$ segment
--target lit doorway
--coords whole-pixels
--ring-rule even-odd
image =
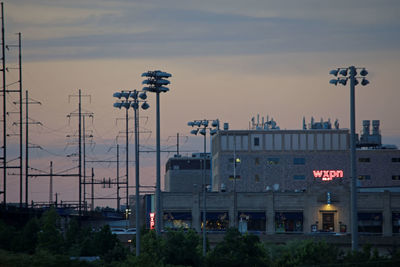
[[[325,232],[334,232],[334,213],[322,213],[322,230]]]

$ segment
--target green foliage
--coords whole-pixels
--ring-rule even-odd
[[[189,266],[200,266],[202,262],[201,248],[199,235],[195,231],[191,229],[186,233],[181,229],[177,231],[167,231],[165,239],[164,258],[164,262],[167,264]]]
[[[220,267],[227,266],[264,266],[268,265],[268,258],[264,248],[258,237],[253,235],[241,235],[239,231],[235,228],[232,228],[227,231],[223,241],[216,245],[213,251],[210,252],[207,256],[207,266],[216,266]]]
[[[334,264],[338,262],[339,250],[335,246],[328,244],[324,241],[320,242],[315,242],[312,240],[305,240],[303,241],[292,241],[285,245],[272,246],[268,247],[268,250],[272,260],[273,266],[308,266],[326,264]]]
[[[41,218],[41,229],[38,235],[38,244],[37,249],[42,250],[46,250],[49,252],[56,254],[61,254],[63,251],[64,240],[60,230],[59,229],[59,222],[60,218],[55,209],[51,208],[50,210],[45,212]]]
[[[12,244],[17,232],[15,228],[7,224],[0,220],[0,249],[9,250],[11,250],[13,246],[12,245]]]

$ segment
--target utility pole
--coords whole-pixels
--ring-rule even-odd
[[[26,105],[25,110],[25,162],[25,207],[28,207],[29,201],[28,202],[29,192],[29,124],[40,124],[40,122],[29,122],[29,110],[28,108],[29,104],[42,104],[39,102],[34,100],[30,100],[28,95],[28,91],[26,89],[25,94],[26,92],[25,105]]]
[[[91,210],[93,213],[94,209],[94,168],[91,168],[91,184],[92,182],[91,187]]]
[[[1,4],[1,10],[2,32],[2,58],[3,92],[3,205],[6,206],[7,200],[6,196],[7,176],[7,159],[6,161],[7,153],[7,137],[6,139],[7,134],[6,129],[7,125],[6,114],[6,102],[7,104],[6,97],[6,70],[5,41],[4,18],[4,10],[3,1]]]
[[[53,163],[54,162],[50,161],[50,174],[49,178],[50,176],[49,187],[49,205],[52,205],[53,201],[52,194],[53,196]]]

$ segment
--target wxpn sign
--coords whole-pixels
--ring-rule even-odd
[[[313,170],[313,174],[315,178],[319,178],[323,181],[331,181],[336,178],[343,178],[343,170]]]

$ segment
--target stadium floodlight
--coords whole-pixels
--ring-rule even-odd
[[[347,76],[347,69],[341,69],[339,73],[339,74],[343,76]]]
[[[330,80],[329,83],[336,85],[339,83],[345,86],[348,79],[350,82],[350,149],[351,159],[350,163],[351,179],[351,190],[350,195],[351,203],[351,230],[352,250],[357,251],[358,249],[358,235],[357,202],[357,177],[356,154],[356,145],[355,122],[355,86],[359,84],[358,78],[361,79],[361,85],[365,86],[370,82],[364,78],[369,72],[364,68],[358,68],[351,66],[347,68],[338,68],[337,70],[342,77],[336,80]],[[357,69],[361,69],[360,74],[363,77],[357,77]],[[336,76],[337,72],[332,70],[330,73]]]
[[[141,77],[148,77],[141,83],[148,86],[143,87],[143,91],[156,93],[156,193],[155,191],[156,198],[156,205],[155,226],[157,234],[161,235],[162,218],[161,211],[161,175],[160,138],[160,93],[164,93],[169,91],[169,88],[165,87],[165,86],[170,84],[169,78],[173,76],[166,72],[159,70],[155,70],[153,71],[149,71],[142,73]]]
[[[336,76],[338,75],[339,69],[334,69],[336,70],[332,70],[328,73],[330,74]]]
[[[366,69],[362,69],[360,72],[360,75],[363,76],[367,76],[368,75],[368,71]]]
[[[338,82],[338,79],[332,79],[328,82],[331,84],[334,84],[336,86]]]
[[[141,106],[142,109],[145,110],[149,108],[149,104],[145,101],[140,101],[147,98],[146,92],[134,90],[132,91],[123,91],[114,93],[112,97],[116,97],[119,99],[124,98],[126,99],[116,103],[114,103],[114,107],[121,109],[121,107],[126,108],[126,143],[127,149],[126,156],[126,160],[127,172],[126,170],[127,184],[126,188],[127,202],[126,215],[128,220],[129,212],[129,198],[128,200],[129,193],[128,189],[129,187],[128,183],[129,179],[128,172],[129,168],[128,167],[129,156],[128,147],[129,147],[128,140],[128,123],[129,119],[128,114],[128,110],[131,106],[134,111],[134,124],[135,146],[135,172],[136,170],[135,178],[136,182],[135,186],[136,190],[136,231],[136,255],[140,255],[140,227],[137,225],[140,225],[140,202],[139,163],[139,133],[138,129],[139,125],[138,115],[137,114],[140,107],[139,103],[143,102]],[[127,99],[132,98],[132,101]]]
[[[369,81],[367,79],[363,78],[361,82],[361,85],[365,86],[369,84]]]
[[[196,120],[188,122],[187,125],[191,127],[196,127],[195,129],[191,130],[191,134],[197,135],[199,132],[204,138],[204,142],[203,165],[203,184],[202,188],[203,196],[203,208],[202,225],[203,247],[202,251],[204,257],[206,254],[206,228],[207,222],[206,218],[207,210],[207,200],[206,202],[207,197],[206,168],[206,162],[207,158],[206,149],[206,140],[207,130],[209,130],[211,136],[217,133],[219,129],[219,119],[212,120],[211,126],[216,128],[212,128],[208,127],[210,120],[203,119],[205,120]],[[211,160],[210,162],[210,169],[211,167]],[[212,146],[210,143],[210,149]],[[212,177],[212,174],[209,176]]]

